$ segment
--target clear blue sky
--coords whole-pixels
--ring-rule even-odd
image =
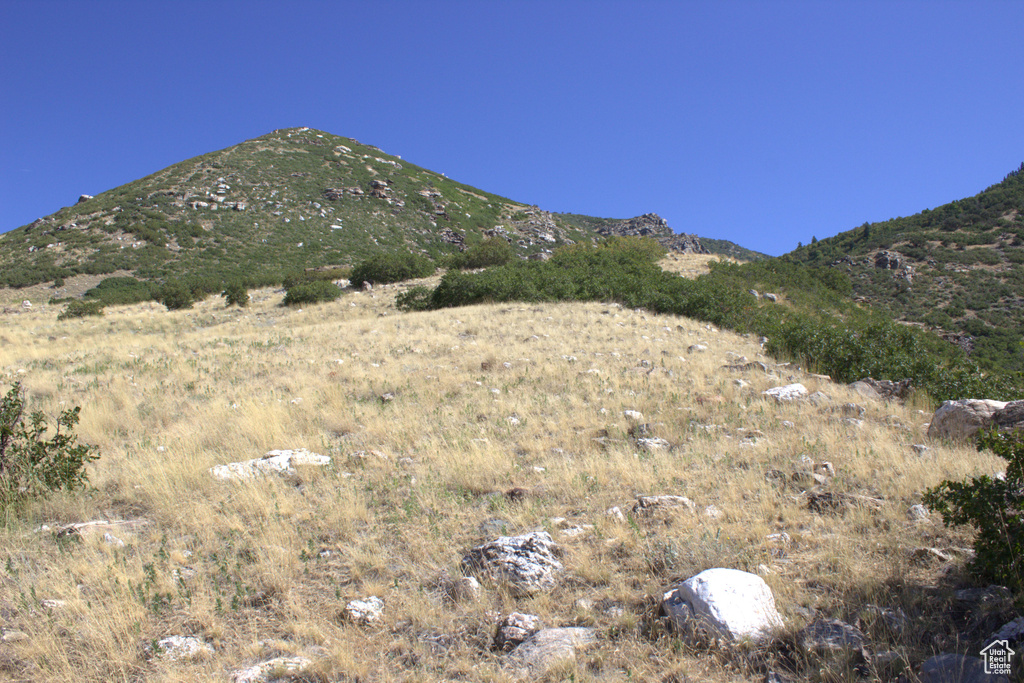
[[[729,240],[774,255],[867,222],[907,215],[981,191],[1024,162],[1024,1],[728,1],[364,1],[356,2],[0,0],[0,233],[72,204],[81,193],[97,194],[180,161],[285,127],[307,126],[358,139],[455,179],[544,209],[613,217],[660,213],[676,231]]]

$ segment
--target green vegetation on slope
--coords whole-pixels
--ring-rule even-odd
[[[826,266],[848,273],[856,294],[898,319],[927,325],[970,350],[971,358],[986,371],[1014,375],[1024,372],[1024,349],[1019,342],[1024,331],[1024,163],[1001,182],[972,197],[966,198],[910,216],[877,223],[867,223],[853,230],[803,246],[781,258],[811,266]]]
[[[1020,390],[1002,379],[983,375],[966,358],[964,352],[932,334],[893,321],[881,313],[858,307],[850,300],[851,284],[840,271],[775,260],[743,264],[714,263],[709,274],[690,280],[662,271],[656,264],[661,252],[653,242],[635,238],[616,238],[594,246],[579,245],[558,249],[548,262],[516,262],[475,273],[448,271],[434,290],[413,289],[398,302],[405,309],[443,308],[485,302],[518,301],[602,300],[690,317],[743,333],[751,333],[767,337],[766,350],[778,356],[794,358],[838,381],[849,382],[866,377],[896,380],[908,378],[937,401],[974,394],[1011,399],[1021,395]],[[767,303],[748,290],[771,290],[785,295],[785,303]]]

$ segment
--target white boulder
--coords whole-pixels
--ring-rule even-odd
[[[795,400],[808,396],[808,390],[800,383],[771,388],[761,393],[772,398],[779,402]]]
[[[664,594],[661,610],[672,622],[675,627],[683,631],[702,630],[711,636],[731,641],[746,639],[760,641],[770,637],[773,631],[784,626],[781,616],[777,611],[773,594],[763,579],[754,574],[727,568],[712,568],[692,577]]]
[[[978,430],[988,427],[991,423],[995,413],[1008,404],[1000,401],[977,399],[963,399],[959,400],[945,401],[936,411],[928,428],[928,437],[935,439],[966,440],[972,438]]]

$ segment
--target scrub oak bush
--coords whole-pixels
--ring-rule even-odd
[[[72,300],[67,305],[63,311],[57,316],[58,321],[89,316],[102,316],[104,305],[102,301]]]
[[[78,444],[72,428],[79,422],[79,407],[63,411],[58,418],[52,436],[46,435],[49,430],[44,414],[38,411],[25,417],[26,402],[21,384],[16,382],[0,402],[0,509],[22,501],[27,498],[62,489],[70,490],[83,486],[87,481],[85,465],[99,457],[94,446]]]
[[[339,287],[331,282],[323,281],[308,281],[298,283],[287,289],[283,304],[287,306],[332,301],[336,299],[341,295],[342,291]]]
[[[351,274],[351,283],[353,287],[360,287],[367,282],[374,284],[384,284],[431,276],[436,271],[436,266],[430,259],[407,252],[405,253],[379,253],[356,265]]]
[[[503,265],[515,258],[514,250],[507,240],[499,238],[488,238],[460,253],[456,254],[451,258],[450,267],[462,269],[475,269]]]
[[[236,305],[240,307],[246,307],[250,299],[249,295],[244,285],[240,283],[231,283],[226,286],[223,293],[227,306]]]
[[[923,498],[924,504],[931,509],[940,512],[946,526],[968,524],[977,528],[972,567],[982,580],[997,582],[1018,590],[1024,588],[1024,433],[1017,431],[1006,433],[994,428],[979,435],[977,441],[978,451],[989,449],[1008,462],[1004,479],[985,475],[962,482],[944,481],[926,492]]]

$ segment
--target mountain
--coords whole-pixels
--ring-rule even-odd
[[[872,223],[800,247],[782,258],[810,265],[829,266],[849,274],[856,297],[906,323],[927,326],[966,350],[980,367],[991,372],[1024,373],[1024,353],[1020,341],[1024,332],[1024,164],[997,183],[976,195],[910,216]]]
[[[505,236],[523,256],[600,236],[588,220],[575,220],[468,186],[357,141],[308,128],[283,129],[170,167],[94,197],[83,195],[77,204],[0,236],[0,284],[16,287],[58,280],[78,274],[131,274],[141,279],[160,280],[185,274],[195,277],[243,279],[253,285],[278,283],[289,271],[320,266],[350,264],[378,250],[406,249],[434,256],[466,248],[488,236]],[[677,236],[677,249],[700,250],[697,237]],[[663,238],[675,233],[657,216],[634,219],[657,223]]]

